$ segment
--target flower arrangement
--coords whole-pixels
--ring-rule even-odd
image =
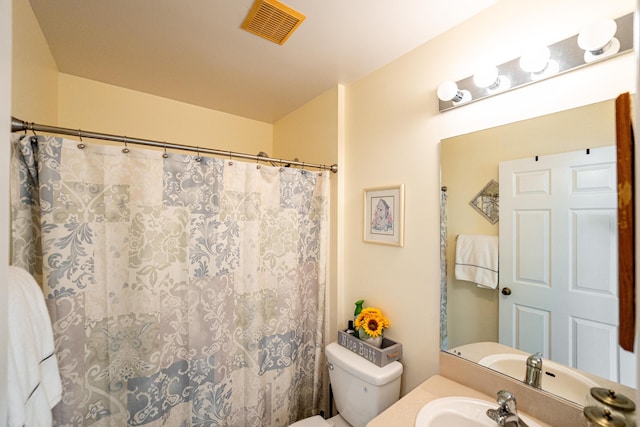
[[[390,325],[389,321],[378,308],[368,307],[362,309],[362,310],[355,319],[355,330],[360,332],[361,329],[368,336],[372,338],[381,337],[384,329],[388,328]]]

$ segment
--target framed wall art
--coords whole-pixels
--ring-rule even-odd
[[[398,185],[394,186],[369,188],[364,189],[364,233],[363,238],[364,242],[403,247],[404,241],[404,185]]]

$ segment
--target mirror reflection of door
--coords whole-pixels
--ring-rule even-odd
[[[530,353],[541,352],[543,357],[616,381],[627,382],[635,377],[635,369],[624,360],[631,356],[617,345],[618,327],[617,280],[617,207],[616,157],[615,146],[501,162],[499,167],[500,199],[500,287],[511,291],[500,293],[499,310],[499,342]]]
[[[609,100],[522,121],[444,139],[441,148],[441,163],[442,185],[447,187],[446,234],[446,276],[446,309],[444,319],[448,340],[445,350],[453,352],[469,344],[499,341],[499,300],[503,297],[500,291],[480,288],[471,282],[459,281],[455,278],[453,265],[455,257],[456,235],[464,234],[499,235],[499,222],[493,225],[468,204],[490,180],[499,181],[498,166],[500,162],[545,156],[573,151],[580,151],[589,146],[593,154],[596,148],[615,145],[616,139],[615,112],[615,100]],[[634,354],[620,351],[616,342],[610,347],[594,346],[588,349],[580,348],[582,354],[611,354],[619,356],[620,369],[619,382],[605,383],[603,376],[594,376],[595,380],[604,387],[613,389],[627,396],[636,395],[637,376],[624,374],[635,368],[637,361]],[[460,356],[477,363],[485,354],[465,353]],[[525,373],[520,371],[512,377],[520,381]],[[577,404],[584,405],[584,398],[579,398]],[[620,278],[619,267],[615,272]]]

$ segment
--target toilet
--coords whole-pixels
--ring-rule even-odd
[[[401,375],[403,371],[403,365],[396,361],[390,363],[383,367],[379,367],[360,356],[341,346],[336,342],[328,344],[325,350],[334,399],[339,415],[326,420],[319,416],[310,417],[294,423],[289,427],[363,427],[371,420],[398,400],[400,392]]]

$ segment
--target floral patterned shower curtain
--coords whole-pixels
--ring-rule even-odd
[[[132,148],[125,154],[120,147],[90,144],[81,149],[76,141],[41,136],[13,135],[12,189],[13,263],[30,271],[42,284],[52,321],[63,386],[63,400],[54,410],[55,425],[284,426],[318,411],[321,388],[325,273],[328,242],[328,205],[329,173],[260,166],[250,163]]]
[[[447,198],[446,187],[442,187],[440,194],[440,273],[441,277],[440,282],[440,347],[443,351],[448,349],[448,337],[447,314],[447,265],[446,261],[447,239]]]

